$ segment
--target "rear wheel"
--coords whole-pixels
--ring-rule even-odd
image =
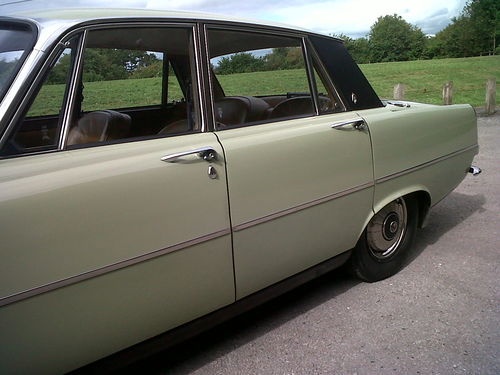
[[[384,279],[393,275],[401,269],[414,241],[418,219],[418,207],[415,197],[405,196],[391,202],[374,215],[368,224],[353,252],[351,259],[351,267],[356,276],[365,281],[372,282]]]

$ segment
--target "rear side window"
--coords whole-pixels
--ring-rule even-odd
[[[228,127],[281,120],[315,115],[311,85],[309,81],[302,45],[302,39],[296,38],[248,32],[210,29],[208,33],[210,60],[210,72],[212,79],[213,110],[216,123],[219,130]]]
[[[348,110],[358,110],[371,108],[382,107],[382,103],[362,72],[347,51],[343,43],[333,39],[315,36],[310,36],[309,38],[328,74],[330,79],[338,90],[343,102]]]

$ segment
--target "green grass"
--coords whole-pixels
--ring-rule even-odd
[[[393,95],[394,84],[403,83],[407,86],[405,99],[425,103],[442,104],[442,87],[444,83],[451,80],[454,85],[453,103],[468,103],[478,107],[484,105],[485,91],[485,83],[488,78],[495,77],[500,81],[500,56],[454,59],[428,60],[369,64],[359,65],[380,97],[390,99]],[[83,110],[87,111],[159,104],[161,100],[161,78],[146,78],[85,83]],[[308,90],[303,70],[284,70],[250,73],[242,73],[218,76],[226,95],[267,95],[295,91],[299,92]],[[29,112],[29,116],[52,114],[58,113],[63,94],[64,85],[48,85],[43,87],[38,97]],[[177,80],[169,79],[169,100],[178,100],[183,97]]]
[[[435,104],[442,104],[442,85],[448,81],[453,81],[453,103],[466,103],[476,106],[483,106],[485,102],[485,96],[486,80],[491,77],[495,77],[500,81],[500,56],[478,57],[449,59],[424,60],[404,62],[365,64],[359,66],[371,83],[378,95],[383,98],[392,98],[394,85],[401,83],[406,85],[406,100]]]
[[[289,70],[269,71],[249,73],[239,73],[227,75],[219,75],[218,78],[226,96],[237,95],[248,95],[253,96],[278,94],[282,94],[288,92],[300,92],[309,91],[308,83],[305,71],[301,69]]]
[[[161,78],[144,78],[142,79],[135,79],[119,80],[99,82],[88,82],[84,83],[84,99],[82,107],[84,111],[92,111],[102,109],[107,109],[133,107],[161,104]],[[55,85],[44,85],[28,113],[28,116],[33,116],[57,114],[63,99],[65,85],[59,84]],[[169,79],[169,101],[176,100],[180,100],[183,96],[177,80]]]

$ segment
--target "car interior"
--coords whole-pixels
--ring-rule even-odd
[[[118,28],[91,30],[87,35],[83,57],[83,74],[80,75],[65,146],[71,148],[122,141],[181,134],[199,131],[200,122],[194,109],[197,86],[192,84],[191,76],[196,78],[191,29],[178,27],[153,28]],[[211,82],[214,104],[213,112],[217,129],[221,130],[233,127],[314,115],[314,106],[303,59],[302,83],[299,91],[267,92],[265,88],[259,88],[259,94],[249,95],[244,80],[239,95],[227,94],[221,84],[221,77],[214,68],[213,62],[224,56],[246,52],[267,53],[277,48],[302,48],[300,39],[261,33],[210,29],[208,34]],[[116,51],[141,51],[154,54],[162,63],[160,78],[148,83],[161,85],[155,89],[156,98],[141,98],[138,92],[119,92],[119,98],[112,90],[113,80],[88,80],[87,54],[93,50],[107,50]],[[10,141],[7,149],[10,154],[41,151],[56,147],[60,136],[62,104],[65,95],[61,87],[59,108],[54,107],[53,114],[32,115],[28,112]],[[320,110],[324,112],[341,110],[340,100],[323,85],[324,93],[319,90],[318,99]],[[69,54],[74,55],[76,38],[62,55]],[[171,93],[172,84],[177,85],[177,96]],[[127,80],[132,88],[134,81],[133,76]],[[43,86],[38,95],[46,95]],[[68,82],[70,70],[68,65],[67,78]]]

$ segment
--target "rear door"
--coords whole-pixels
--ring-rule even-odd
[[[208,29],[208,42],[213,70],[212,88],[214,118],[218,129],[216,133],[224,149],[226,158],[232,223],[237,298],[243,297],[352,248],[359,237],[370,214],[373,191],[372,159],[369,132],[356,113],[347,111],[333,87],[321,70],[317,60],[304,60],[305,44],[300,36],[213,28]]]
[[[68,41],[67,48],[59,50],[51,57],[51,68],[26,102],[9,129],[0,160],[0,226],[1,230],[0,295],[0,363],[19,372],[64,372],[173,328],[234,301],[234,284],[224,156],[215,134],[203,132],[197,93],[197,57],[194,50],[194,28],[189,25],[153,27],[131,25],[125,28],[95,28]],[[166,56],[173,61],[186,61],[189,66],[166,73],[162,59]],[[168,106],[154,111],[156,115],[148,117],[148,106],[160,108],[162,95],[168,98]]]

